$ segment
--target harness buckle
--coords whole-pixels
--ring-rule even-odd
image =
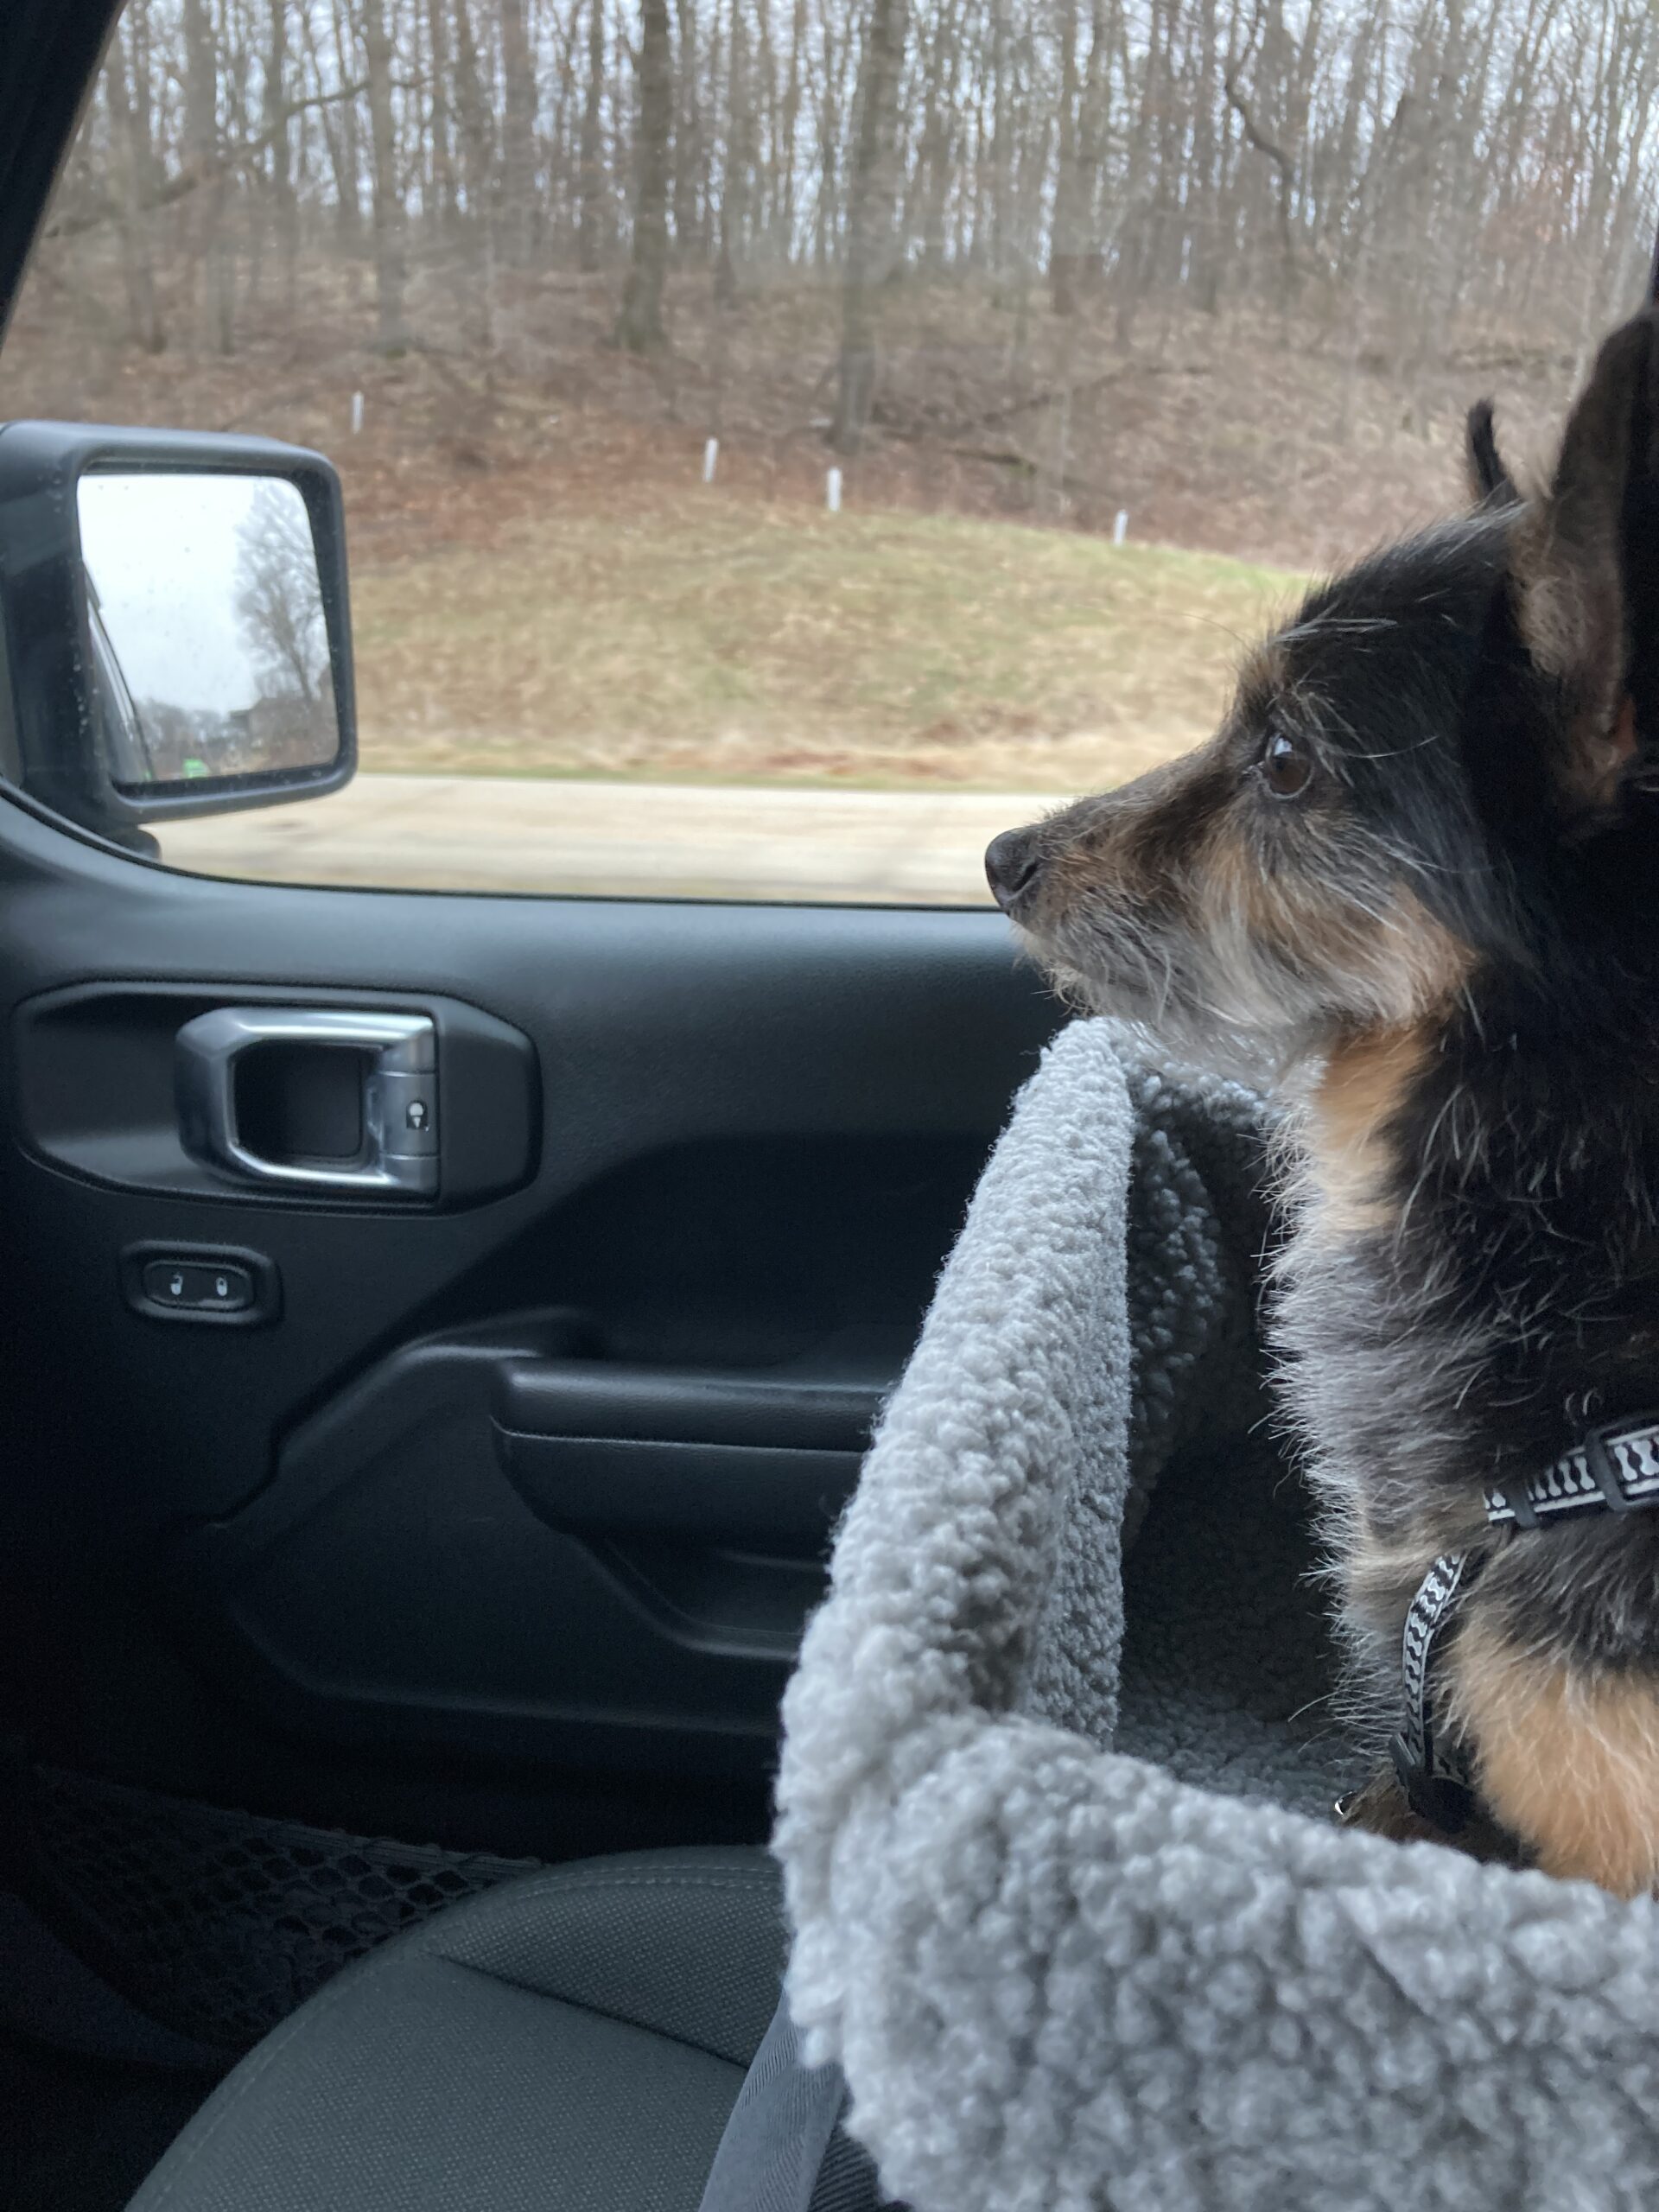
[[[1415,1755],[1405,1734],[1396,1734],[1390,1742],[1389,1753],[1395,1772],[1414,1814],[1446,1835],[1457,1835],[1468,1825],[1475,1812],[1475,1794],[1467,1782],[1438,1769]]]
[[[1611,1448],[1610,1439],[1628,1433],[1631,1423],[1628,1420],[1586,1427],[1580,1442],[1587,1469],[1608,1510],[1616,1514],[1624,1514],[1638,1510],[1625,1488]]]

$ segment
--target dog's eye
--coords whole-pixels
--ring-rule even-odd
[[[1313,762],[1306,750],[1282,732],[1275,732],[1267,741],[1261,760],[1262,775],[1270,792],[1277,798],[1295,798],[1306,788],[1313,772]]]

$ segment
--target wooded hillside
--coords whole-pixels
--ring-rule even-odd
[[[351,390],[367,389],[370,430],[464,470],[536,462],[570,435],[570,407],[603,415],[635,459],[671,429],[680,473],[719,435],[770,483],[809,483],[837,454],[872,497],[1110,527],[1116,508],[1173,540],[1307,563],[1423,509],[1452,480],[1459,407],[1495,385],[1535,443],[1605,324],[1639,296],[1656,204],[1659,15],[1643,0],[128,0],[58,197],[0,381],[0,406],[239,423],[342,442]],[[367,513],[386,486],[363,471]]]

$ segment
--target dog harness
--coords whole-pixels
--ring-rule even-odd
[[[1478,1578],[1487,1552],[1478,1547],[1439,1556],[1428,1569],[1408,1608],[1402,1639],[1402,1671],[1406,1723],[1389,1746],[1395,1768],[1414,1811],[1448,1834],[1465,1826],[1475,1807],[1472,1777],[1460,1743],[1445,1738],[1435,1726],[1433,1710],[1433,1674],[1436,1651],[1460,1601]],[[1489,1526],[1530,1531],[1576,1515],[1605,1512],[1621,1514],[1659,1508],[1659,1416],[1645,1415],[1592,1429],[1544,1471],[1512,1485],[1487,1487],[1483,1496]]]

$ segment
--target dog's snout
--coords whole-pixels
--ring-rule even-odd
[[[1011,912],[1020,896],[1033,884],[1042,865],[1035,827],[1026,827],[1000,833],[989,844],[985,853],[985,870],[989,887],[1000,906]]]

